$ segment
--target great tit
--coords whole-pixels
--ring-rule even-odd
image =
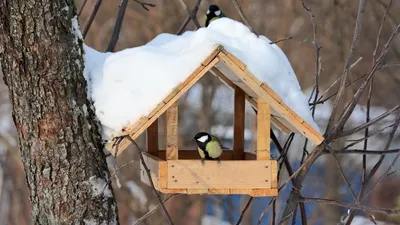
[[[201,156],[201,162],[204,166],[204,161],[205,159],[210,160],[217,160],[219,164],[220,163],[220,159],[218,158],[222,155],[223,149],[228,149],[224,147],[223,147],[219,139],[216,137],[206,132],[199,132],[194,136],[193,140],[197,143],[199,155]]]
[[[205,27],[209,27],[208,26],[213,20],[224,17],[226,16],[224,14],[217,5],[212,4],[212,5],[209,6],[209,8],[206,13],[205,18]]]

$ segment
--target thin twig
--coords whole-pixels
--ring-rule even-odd
[[[156,5],[151,3],[147,3],[137,0],[132,0],[134,1],[140,4],[141,4],[142,8],[146,10],[147,11],[149,11],[149,8],[147,7],[152,7],[152,8],[156,6]]]
[[[271,42],[268,44],[276,44],[280,42],[293,39],[293,37],[285,37]]]
[[[339,138],[349,136],[370,126],[380,121],[388,116],[394,112],[400,109],[400,105],[397,105],[397,106],[378,116],[372,120],[369,121],[356,127],[349,130],[344,131],[337,135],[335,138]]]
[[[151,210],[149,211],[141,217],[134,222],[133,225],[137,225],[141,222],[147,218],[152,214],[159,208],[161,207],[161,206],[160,202],[158,205]],[[182,195],[184,194],[173,194],[169,196],[164,200],[163,201],[164,204],[171,199],[178,196]]]
[[[119,7],[119,8],[113,32],[109,43],[106,51],[109,52],[113,52],[117,43],[124,18],[126,10],[128,4],[128,0],[122,0],[121,4]]]
[[[196,18],[189,10],[187,6],[183,0],[179,0],[179,3],[180,1],[182,7],[183,7],[190,17],[196,26],[198,28],[202,27],[201,26]]]
[[[354,209],[363,211],[367,211],[380,213],[389,215],[400,214],[400,209],[395,210],[391,209],[384,208],[378,207],[370,207],[362,205],[349,203],[342,202],[334,200],[319,198],[302,198],[300,201],[307,203],[316,203],[334,205],[342,207]]]
[[[321,100],[330,90],[333,87],[338,83],[341,77],[339,76],[324,92],[320,97],[317,102],[308,104],[310,105],[317,104],[321,104],[323,103],[329,99],[335,95],[333,95],[329,96],[329,98],[322,100]],[[351,71],[353,67],[357,65],[363,58],[364,57],[359,57],[357,61],[352,64],[349,69],[349,71]],[[363,77],[367,76],[365,75],[357,79],[349,84],[346,85],[346,88]],[[337,93],[336,91],[335,96]]]
[[[81,14],[87,2],[87,0],[83,0],[85,1],[83,2],[81,7],[77,15],[79,17]]]
[[[241,222],[243,218],[245,213],[248,209],[253,199],[253,197],[250,197],[243,210],[242,211],[240,216],[236,224],[236,225],[240,225]]]
[[[199,8],[199,6],[202,0],[197,0],[196,4],[195,5],[191,11],[190,15],[188,15],[184,22],[179,29],[177,33],[177,35],[181,35],[182,34],[184,30],[187,26],[191,19],[191,17],[194,17],[195,18]]]
[[[400,151],[400,149],[396,149],[384,150],[373,150],[355,149],[352,149],[348,150],[334,150],[336,155],[343,154],[359,154],[376,155],[392,154],[399,153]],[[331,153],[327,150],[325,150],[324,149],[323,154],[329,154]]]
[[[352,59],[354,53],[358,45],[359,37],[360,39],[361,26],[363,17],[365,10],[366,1],[364,0],[360,0],[359,3],[359,7],[354,32],[353,39],[351,45],[349,54],[345,64],[343,75],[342,74],[338,93],[334,102],[332,112],[330,118],[328,122],[327,128],[325,133],[331,132],[331,131],[335,130],[338,126],[334,125],[334,122],[339,109],[339,102],[341,101],[344,94],[347,78],[348,80],[348,74]],[[339,129],[341,128],[340,126]]]
[[[153,191],[157,198],[170,225],[173,225],[172,219],[171,218],[158,192],[155,187],[151,176],[150,171],[147,166],[146,162],[144,161],[143,152],[141,149],[133,139],[128,135],[125,137],[127,138],[131,141],[130,142],[134,144],[134,145],[138,150],[139,155],[141,163],[145,170],[149,181],[151,185]]]
[[[260,225],[265,215],[268,211],[269,209],[272,205],[272,203],[276,201],[276,196],[272,198],[264,210],[263,210],[257,223],[257,225]]]
[[[90,16],[88,21],[85,26],[82,33],[83,38],[85,38],[89,30],[91,25],[94,20],[94,18],[95,18],[100,7],[102,2],[102,0],[97,0],[97,2],[96,2],[92,12]]]
[[[258,36],[258,35],[250,24],[249,20],[247,18],[242,9],[238,3],[237,0],[232,0],[232,1],[240,16],[246,25],[250,30],[252,32]]]
[[[358,103],[365,89],[371,80],[376,71],[380,66],[388,52],[391,45],[393,41],[400,31],[400,23],[394,30],[386,43],[383,48],[380,55],[377,59],[376,62],[370,70],[366,78],[354,95],[352,99],[348,105],[346,107],[340,118],[339,118],[337,127],[343,128],[344,124],[347,122],[355,107]],[[333,135],[329,135],[326,139],[330,139],[332,138],[329,136],[334,136],[334,133]]]

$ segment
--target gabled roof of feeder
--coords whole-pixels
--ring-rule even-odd
[[[141,134],[158,118],[170,107],[198,81],[209,71],[218,77],[225,84],[233,88],[236,86],[240,87],[246,94],[246,99],[253,107],[257,108],[257,97],[260,97],[270,105],[271,109],[271,121],[277,128],[286,133],[292,132],[301,134],[310,140],[313,144],[317,145],[321,143],[324,139],[321,134],[285,104],[276,92],[271,89],[267,84],[262,82],[254,76],[251,72],[246,69],[246,65],[230,53],[225,50],[220,44],[215,49],[189,77],[183,82],[176,86],[164,100],[157,104],[151,112],[147,115],[142,117],[127,127],[122,131],[121,135],[130,135],[132,139],[136,139]],[[129,146],[130,142],[125,138],[118,146],[117,154],[119,154]],[[106,147],[115,155],[116,148]],[[107,147],[113,144],[108,142]]]

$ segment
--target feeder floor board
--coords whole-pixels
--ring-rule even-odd
[[[155,188],[162,193],[208,194],[244,194],[254,196],[276,196],[278,192],[277,189],[277,162],[273,160],[222,160],[220,164],[216,161],[210,160],[206,160],[203,167],[200,160],[193,159],[189,160],[163,160],[147,153],[143,153],[146,163],[150,171]],[[147,174],[141,165],[141,180],[145,183],[151,186]]]

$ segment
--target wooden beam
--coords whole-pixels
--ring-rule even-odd
[[[198,68],[181,84],[176,88],[164,99],[163,103],[158,104],[152,111],[149,115],[152,117],[144,117],[137,121],[140,121],[140,123],[137,122],[127,128],[122,134],[128,134],[134,140],[141,134],[159,117],[173,104],[184,94],[208,71],[220,60],[217,58],[213,58],[206,66],[202,65]],[[120,143],[117,155],[118,155],[124,151],[130,144],[130,140],[125,139]],[[117,149],[109,147],[113,144],[109,143],[107,148],[114,156]],[[221,51],[218,47],[215,51]],[[208,57],[205,61],[211,60]]]
[[[194,160],[199,160],[201,159],[197,149],[195,150],[185,150],[179,149],[178,152],[179,152],[178,159],[182,159],[187,160],[191,159]],[[223,150],[223,151],[220,157],[220,160],[232,160],[233,158],[233,151],[231,150]],[[161,160],[166,160],[166,151],[164,150],[159,150],[157,154],[158,158],[163,159]]]
[[[159,150],[158,135],[158,120],[157,118],[147,129],[146,141],[147,143],[147,152],[152,155],[156,155],[158,150]]]
[[[228,52],[223,50],[217,55],[221,62],[217,66],[222,68],[226,68],[234,73],[236,77],[240,79],[240,83],[244,84],[257,94],[257,96],[261,97],[270,104],[270,105],[274,110],[294,127],[300,133],[309,139],[313,144],[317,145],[321,143],[324,139],[321,134],[320,134],[315,130],[305,121],[301,118],[294,112],[285,104],[274,98],[270,93],[273,90],[265,90],[265,85],[260,81],[250,72],[239,63],[239,65],[234,62],[239,60],[231,60],[236,58]]]
[[[233,150],[233,155],[234,159],[244,159],[244,140],[245,118],[245,92],[237,86],[235,86],[234,95],[234,129]]]
[[[178,158],[178,102],[176,102],[167,110],[166,115],[166,156],[167,160],[177,160]]]
[[[220,71],[217,68],[213,67],[210,71],[225,84],[233,89],[235,89],[235,87],[238,86],[234,83],[228,78]],[[281,122],[279,120],[272,116],[271,118],[272,122],[276,128],[277,127],[280,130],[285,133],[289,133],[297,131],[295,129],[291,130]],[[246,100],[256,109],[257,109],[257,103],[253,98],[249,96],[249,94],[245,92],[246,93],[245,96]]]
[[[168,180],[167,189],[212,189],[227,188],[234,189],[271,188],[271,161],[265,160],[259,161],[251,160],[242,160],[224,161],[219,164],[217,161],[205,161],[204,167],[200,160],[170,160],[168,163],[168,173],[167,171]]]
[[[271,116],[270,107],[260,96],[258,99],[257,127],[257,160],[269,160],[270,158],[270,125],[271,121],[270,118]]]

